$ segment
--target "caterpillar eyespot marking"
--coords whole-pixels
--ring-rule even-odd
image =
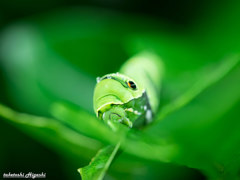
[[[163,70],[163,65],[160,58],[152,53],[147,52],[143,52],[135,56],[126,62],[122,67],[119,72],[115,73],[107,74],[101,77],[97,77],[97,83],[94,92],[93,102],[94,106],[94,110],[98,118],[102,120],[112,128],[117,129],[118,125],[114,124],[117,122],[127,126],[130,128],[134,126],[134,127],[138,127],[149,123],[153,120],[154,114],[157,111],[159,103],[159,95]]]

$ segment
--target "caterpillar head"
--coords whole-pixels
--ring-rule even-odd
[[[144,88],[139,85],[132,79],[124,75],[117,73],[109,74],[97,79],[98,82],[95,88],[94,93],[94,110],[98,118],[103,120],[112,127],[117,123],[121,123],[127,125],[128,127],[132,127],[133,119],[136,119],[141,113],[138,108],[136,109],[137,105],[135,100],[136,100],[142,97],[145,91]]]

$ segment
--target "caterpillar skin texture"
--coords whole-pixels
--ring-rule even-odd
[[[119,123],[123,124],[129,127],[138,127],[144,125],[152,120],[152,111],[149,102],[146,90],[142,87],[137,84],[134,80],[122,74],[116,73],[108,74],[102,77],[97,79],[98,82],[95,88],[93,101],[94,105],[94,110],[98,118],[102,120],[107,124],[113,129],[116,129]]]

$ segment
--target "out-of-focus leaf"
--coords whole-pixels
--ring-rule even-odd
[[[169,104],[164,106],[158,114],[155,121],[152,123],[156,123],[159,121],[163,119],[169,114],[188,104],[191,101],[199,94],[209,87],[217,82],[227,75],[239,62],[239,55],[233,55],[227,58],[217,65],[215,63],[215,67],[212,67],[210,71],[210,69],[204,71],[203,73],[199,74],[200,75],[199,79],[196,79],[194,83],[191,88],[190,88],[184,93],[174,100]]]
[[[101,121],[89,115],[82,116],[82,112],[65,104],[56,103],[53,107],[52,114],[58,119],[69,125],[71,127],[81,133],[87,134],[89,136],[103,141],[109,143],[114,144],[117,142],[121,141],[121,148],[126,152],[133,155],[148,159],[166,162],[171,162],[178,152],[178,145],[174,142],[168,141],[167,139],[163,139],[155,136],[149,136],[145,133],[141,132],[142,131],[131,129],[129,132],[129,128],[122,126],[121,125],[117,132],[114,132]],[[138,149],[138,151],[135,150]]]
[[[79,110],[79,108],[74,107],[71,105],[64,103],[55,103],[52,105],[52,109],[51,111],[53,116],[57,119],[61,121],[65,124],[76,130],[77,132],[85,134],[90,137],[100,140],[104,142],[111,143],[118,142],[120,138],[121,134],[117,134],[115,133],[107,126],[101,121],[95,117],[94,117],[90,114],[86,112]]]
[[[193,33],[191,38],[198,42],[198,48],[202,50],[202,53],[207,55],[212,58],[220,58],[230,53],[236,53],[240,52],[240,26],[239,22],[240,14],[240,2],[236,0],[230,0],[228,1],[219,1],[217,7],[215,2],[209,2],[209,7],[210,7],[206,13],[202,14],[201,18],[196,22],[192,30]]]
[[[21,113],[16,112],[9,108],[5,106],[0,104],[0,116],[7,120],[10,123],[19,128],[24,132],[35,138],[39,141],[43,143],[47,146],[54,149],[58,152],[67,157],[73,157],[78,159],[83,158],[89,157],[93,155],[95,151],[101,147],[101,143],[95,140],[85,136],[73,130],[59,122],[54,119],[47,118]]]
[[[100,150],[92,160],[89,165],[78,169],[79,173],[80,173],[83,180],[99,180],[103,179],[104,176],[109,167],[117,152],[119,148],[120,144],[119,142],[116,146],[111,145],[104,148]]]
[[[44,115],[48,114],[48,110],[53,102],[61,100],[68,101],[77,105],[90,112],[92,112],[92,97],[95,79],[75,67],[60,56],[49,49],[42,36],[37,29],[30,25],[22,24],[14,25],[5,30],[1,37],[0,48],[0,63],[4,68],[4,72],[7,76],[7,81],[9,92],[9,96],[13,102],[20,110],[31,113]]]
[[[179,109],[166,116],[163,121],[157,122],[154,126],[150,126],[146,131],[151,134],[161,137],[172,138],[179,146],[179,153],[176,159],[178,163],[187,165],[187,166],[200,169],[213,179],[219,178],[234,179],[238,176],[239,162],[239,141],[240,137],[239,130],[240,126],[239,121],[239,113],[234,109],[239,107],[240,93],[240,86],[239,81],[240,74],[239,57],[238,56],[226,60],[225,66],[216,69],[216,72],[209,73],[209,79],[213,82],[210,84],[193,99]]]

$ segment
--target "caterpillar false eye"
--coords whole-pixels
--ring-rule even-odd
[[[159,101],[158,93],[159,94],[162,72],[162,66],[161,61],[158,57],[153,54],[146,53],[142,53],[134,57],[125,63],[120,70],[121,73],[116,73],[108,74],[98,79],[94,92],[94,97],[93,101],[94,105],[94,110],[98,118],[102,120],[107,124],[113,129],[117,129],[120,123],[125,125],[129,127],[140,127],[147,124],[152,121],[153,117],[153,113],[155,113],[158,107]]]
[[[127,83],[130,88],[134,90],[138,89],[137,88],[136,84],[132,81],[128,81]]]
[[[132,79],[125,75],[118,73],[114,73],[112,74],[108,74],[102,77],[98,82],[95,88],[94,95],[94,109],[97,116],[101,119],[113,129],[116,129],[119,123],[123,124],[131,128],[136,120],[139,125],[143,125],[146,118],[146,114],[147,110],[151,112],[150,102],[149,104],[147,94],[145,89],[137,85]],[[141,108],[145,106],[147,108]]]

